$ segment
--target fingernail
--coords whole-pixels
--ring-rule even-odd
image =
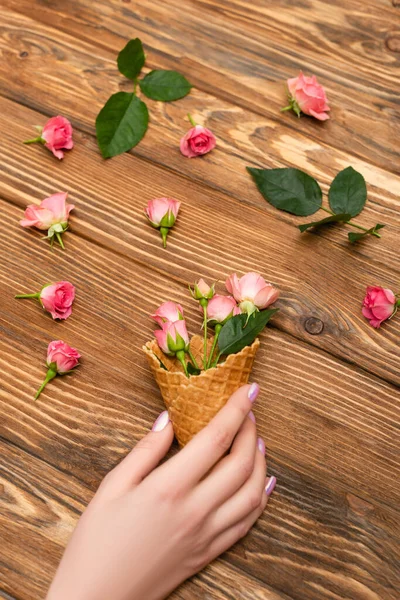
[[[260,390],[260,386],[256,383],[252,383],[249,389],[248,393],[248,397],[251,402],[254,402],[256,399],[258,395]]]
[[[265,488],[265,492],[267,496],[270,496],[275,488],[276,482],[277,481],[275,476],[271,476],[268,480],[267,484]]]
[[[265,445],[263,439],[259,437],[257,440],[257,446],[260,452],[264,455],[265,455]]]
[[[250,419],[253,423],[257,423],[256,422],[255,416],[252,411],[251,410],[248,414],[248,415]]]
[[[169,422],[169,416],[168,411],[163,411],[158,417],[154,423],[152,429],[153,432],[157,432],[161,431],[166,427]]]

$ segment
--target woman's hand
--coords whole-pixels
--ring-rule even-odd
[[[48,594],[47,600],[154,600],[164,598],[183,581],[197,572],[246,534],[263,511],[275,484],[274,476],[266,481],[265,447],[261,438],[257,440],[254,417],[249,411],[259,392],[258,384],[244,386],[234,393],[226,405],[207,426],[189,442],[185,448],[159,467],[173,440],[173,431],[167,412],[161,413],[152,429],[117,467],[107,475],[79,522],[66,550]]]

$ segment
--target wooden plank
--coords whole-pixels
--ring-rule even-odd
[[[124,155],[113,161],[104,162],[99,158],[94,140],[77,134],[77,145],[64,162],[55,166],[53,157],[41,147],[26,147],[21,144],[31,123],[37,123],[40,115],[2,99],[0,122],[3,133],[0,148],[3,157],[2,172],[4,197],[22,207],[47,196],[56,190],[68,189],[77,208],[72,228],[81,235],[122,254],[170,275],[186,285],[201,276],[224,280],[228,272],[257,270],[282,288],[281,312],[275,322],[278,327],[307,342],[318,346],[395,384],[400,383],[398,338],[400,323],[395,319],[380,331],[373,330],[362,316],[360,306],[366,285],[380,283],[395,290],[399,271],[398,261],[391,263],[385,253],[386,245],[381,243],[379,260],[372,253],[368,257],[344,247],[335,247],[319,236],[302,237],[288,223],[272,221],[270,215],[256,207],[242,204],[218,192],[178,177],[173,173],[131,155]],[[166,194],[183,200],[183,208],[178,225],[170,236],[169,249],[165,252],[160,245],[157,232],[147,225],[143,216],[143,208],[148,199]],[[319,318],[324,328],[319,336],[307,332],[309,318]],[[38,233],[23,234],[39,237]],[[86,166],[83,174],[82,160]]]
[[[398,215],[400,191],[400,178],[350,154],[341,145],[341,151],[314,140],[303,129],[294,131],[283,117],[278,121],[260,116],[219,99],[194,90],[190,96],[176,103],[168,104],[149,102],[152,117],[149,131],[134,153],[218,189],[222,189],[246,204],[252,202],[272,218],[298,225],[300,221],[268,205],[256,189],[245,169],[245,165],[257,165],[269,167],[294,166],[307,171],[321,182],[325,191],[337,172],[350,164],[363,173],[369,185],[369,200],[366,208],[357,219],[361,225],[371,226],[379,221],[388,225],[384,232],[384,244],[378,245],[382,260],[397,265],[397,238],[400,233]],[[61,112],[71,118],[74,124],[93,134],[95,117],[110,93],[123,89],[130,89],[130,84],[117,73],[115,58],[116,53],[77,40],[57,30],[10,11],[2,11],[2,19],[6,24],[2,47],[7,60],[0,64],[0,91],[7,96],[51,114]],[[188,111],[201,123],[205,123],[215,131],[219,141],[218,149],[203,159],[189,160],[182,157],[178,149],[178,142],[188,125],[185,120]],[[335,227],[320,234],[355,253],[368,257],[376,253],[377,239],[353,248],[347,242],[347,232]],[[389,145],[392,138],[386,137],[381,126],[382,140]],[[14,44],[10,50],[8,35],[13,36]],[[173,66],[180,68],[181,61],[176,60]],[[32,80],[33,71],[39,75]],[[354,137],[353,132],[348,135],[349,139]]]
[[[396,570],[396,549],[394,535],[399,528],[390,515],[381,515],[382,529],[375,524],[376,514],[374,507],[352,501],[321,489],[310,479],[293,476],[292,472],[282,470],[280,474],[281,486],[271,501],[266,512],[251,533],[225,555],[179,589],[172,597],[178,599],[209,598],[225,600],[288,600],[292,597],[301,600],[328,600],[348,597],[354,600],[395,600],[396,588],[399,583],[399,574]],[[0,581],[3,589],[26,600],[35,600],[43,595],[50,581],[64,547],[72,531],[80,511],[90,498],[88,490],[47,464],[9,444],[2,443],[2,482],[4,493],[1,500],[1,524],[4,542],[0,550],[4,568],[4,581]],[[276,591],[270,588],[270,582],[276,586]],[[249,576],[244,575],[242,568],[249,572]]]
[[[81,481],[93,491],[100,480],[149,428],[162,408],[160,396],[140,347],[150,336],[153,328],[148,313],[163,300],[171,298],[183,304],[190,331],[199,331],[200,315],[184,284],[82,239],[73,233],[66,234],[67,251],[52,251],[41,242],[15,226],[20,210],[9,204],[1,203],[3,225],[0,242],[5,251],[1,261],[2,338],[0,342],[1,367],[7,375],[2,386],[2,414],[4,437]],[[263,398],[255,408],[259,431],[273,457],[306,475],[312,467],[313,476],[321,482],[334,481],[335,485],[369,501],[397,508],[400,497],[399,480],[400,473],[398,419],[398,389],[272,328],[264,332],[253,375],[263,388]],[[77,286],[78,295],[74,313],[68,322],[58,323],[42,313],[33,301],[13,301],[15,292],[36,289],[44,282],[67,278]],[[57,379],[36,403],[31,400],[44,375],[45,348],[50,340],[64,338],[83,354],[82,367],[69,376]]]
[[[178,66],[198,88],[272,119],[275,125],[280,122],[320,143],[342,149],[345,142],[358,157],[382,168],[398,172],[399,150],[394,141],[400,133],[397,82],[400,72],[399,54],[390,51],[385,41],[394,21],[399,15],[389,3],[385,8],[369,2],[338,0],[332,3],[316,0],[294,5],[275,0],[269,3],[223,2],[191,2],[187,0],[156,0],[150,4],[147,0],[137,0],[133,5],[115,0],[102,0],[97,3],[95,12],[84,2],[73,0],[66,5],[60,0],[54,0],[46,7],[27,0],[7,0],[5,5],[50,25],[57,18],[60,28],[96,45],[117,51],[125,40],[137,34],[151,50],[147,61],[151,66],[169,68]],[[295,116],[279,117],[279,110],[285,102],[284,82],[300,69],[317,74],[326,87],[333,107],[332,121],[321,126],[309,119],[297,120]]]

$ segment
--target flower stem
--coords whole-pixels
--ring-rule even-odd
[[[221,356],[221,353],[219,353],[216,358],[211,365],[211,369],[212,368],[216,367]]]
[[[169,232],[169,228],[165,227],[161,227],[160,230],[163,242],[163,247],[166,248],[167,246],[167,236]]]
[[[19,299],[34,298],[39,299],[40,297],[40,293],[33,293],[31,294],[23,294],[15,295],[14,299]]]
[[[368,233],[369,229],[359,225],[349,220],[350,221],[345,221],[345,223],[353,227]],[[322,206],[321,205],[320,209],[332,215],[336,214],[335,213],[328,209]],[[376,232],[371,232],[371,234],[377,237],[381,238],[380,234]]]
[[[63,243],[61,234],[58,232],[55,233],[55,234],[58,241],[62,249],[65,250],[65,247]]]
[[[185,352],[182,350],[181,350],[176,353],[176,356],[180,362],[184,370],[186,377],[189,377],[189,372],[188,374],[187,366],[185,358]]]
[[[193,127],[196,127],[196,124],[194,120],[190,114],[191,113],[187,113],[187,116],[190,122]]]
[[[33,400],[37,400],[40,395],[47,384],[50,381],[57,375],[57,372],[50,368],[47,372],[45,379],[36,393]]]
[[[215,350],[220,332],[222,328],[222,325],[218,323],[218,324],[215,325],[215,333],[213,342],[210,354],[208,359],[207,368],[208,369],[210,368],[212,360]]]
[[[27,140],[23,142],[24,144],[41,143],[45,143],[42,137],[40,136],[37,137],[29,140]]]
[[[190,349],[189,347],[188,352],[188,354],[191,361],[193,365],[196,369],[199,369],[197,362]]]
[[[208,302],[206,303],[201,303],[203,304],[204,322],[203,320],[204,336],[204,350],[203,365],[205,371],[207,368],[207,361],[208,363],[207,356],[207,306]]]

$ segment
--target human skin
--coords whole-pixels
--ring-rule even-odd
[[[141,440],[124,460],[106,476],[88,507],[80,519],[65,552],[47,596],[47,600],[160,600],[165,598],[182,582],[199,571],[246,534],[264,510],[275,483],[275,477],[266,479],[265,445],[257,436],[254,416],[250,411],[260,389],[256,383],[239,389],[205,429],[200,432],[178,453],[160,465],[173,440],[173,431],[167,412],[162,413],[149,433]]]

